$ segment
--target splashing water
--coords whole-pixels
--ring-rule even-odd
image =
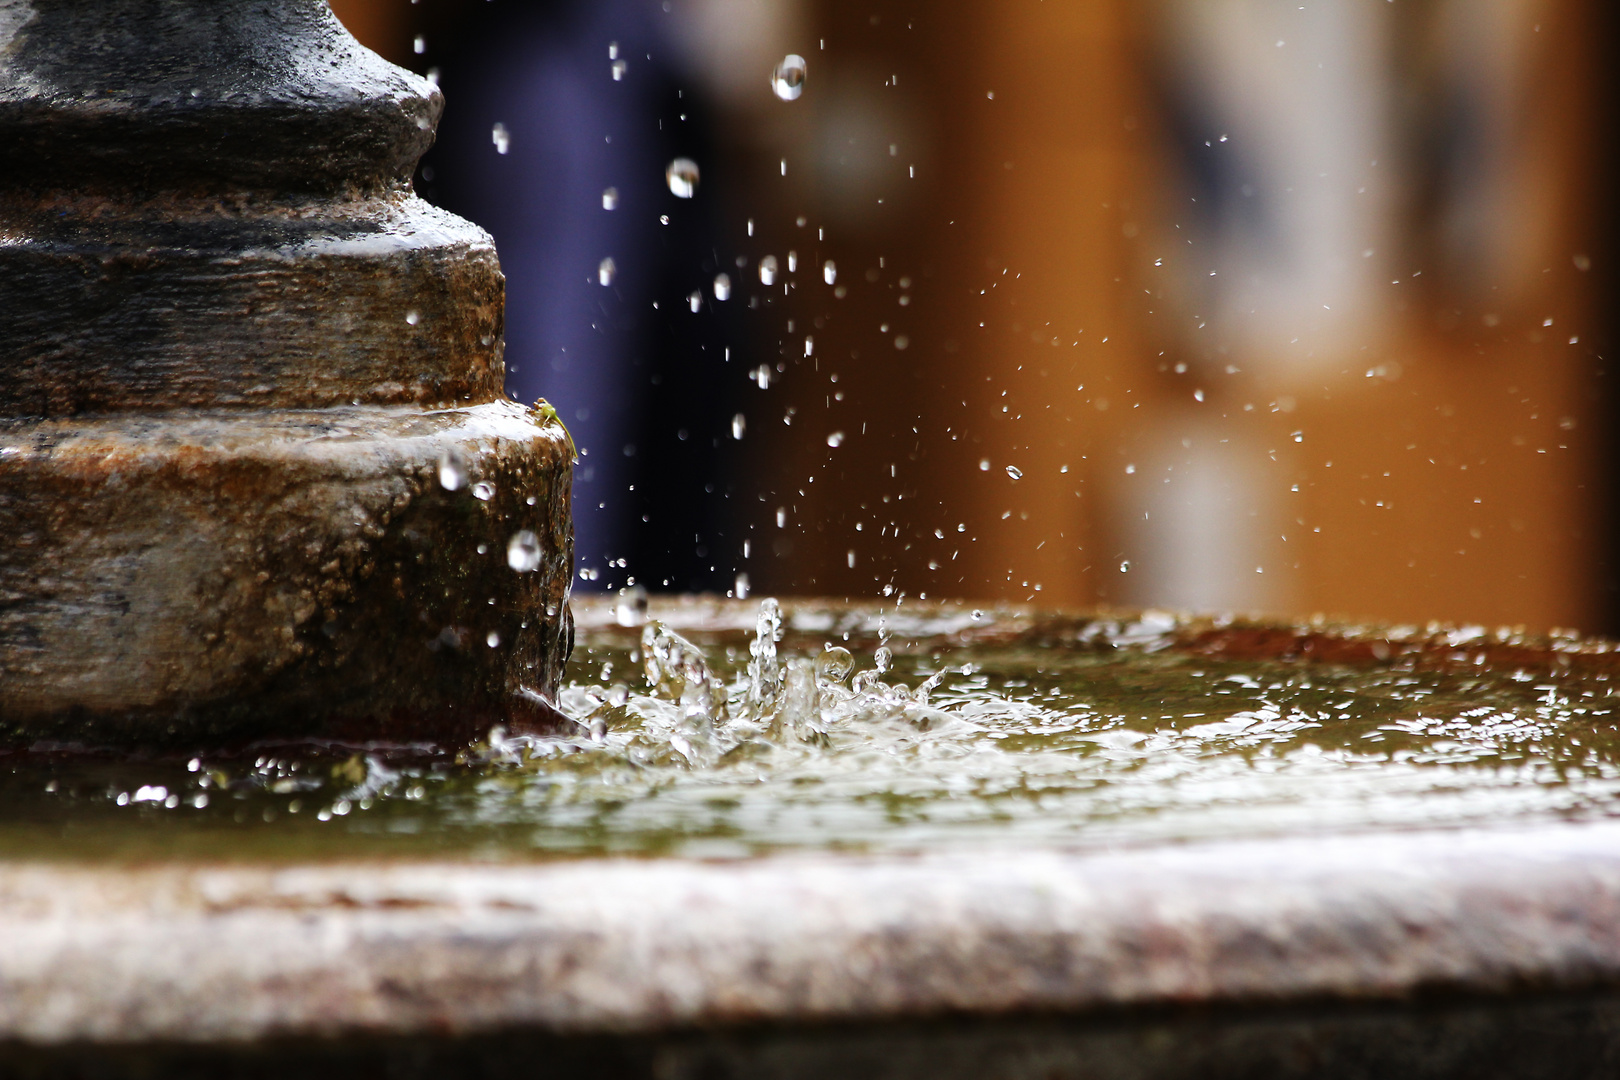
[[[796,54],[788,54],[773,70],[771,78],[771,87],[775,96],[784,101],[795,101],[802,95],[807,73],[807,62],[803,57]]]
[[[576,606],[581,638],[558,704],[574,726],[545,736],[495,732],[473,748],[309,746],[222,752],[191,760],[15,753],[0,774],[0,850],[55,855],[71,826],[75,853],[216,857],[332,854],[599,852],[730,855],[785,848],[901,851],[1051,845],[1102,847],[1189,839],[1620,817],[1620,722],[1609,646],[1565,641],[1525,647],[1477,628],[1338,636],[1305,626],[1249,628],[1223,621],[1075,619],[947,604],[869,608],[663,600],[650,614],[641,588]],[[1243,641],[1285,641],[1283,650],[1245,654]],[[508,647],[481,626],[478,647]],[[1339,661],[1312,652],[1347,647]]]

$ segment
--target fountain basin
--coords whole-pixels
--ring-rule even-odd
[[[334,794],[288,764],[297,748],[258,748],[265,784],[198,780],[212,801],[194,813],[192,788],[155,786],[162,762],[115,763],[102,791],[62,757],[13,758],[0,885],[0,1035],[14,1060],[82,1070],[338,1071],[386,1059],[403,1075],[491,1075],[545,1058],[559,1075],[762,1076],[1607,1075],[1620,1051],[1620,829],[1608,802],[1607,686],[1616,655],[1606,641],[1538,640],[1465,628],[1356,629],[1152,617],[1079,617],[910,603],[882,615],[899,679],[973,655],[1002,681],[933,703],[957,721],[996,695],[1016,706],[1046,694],[1037,674],[1085,660],[1076,729],[1179,731],[1141,762],[1107,758],[1134,740],[1101,742],[1095,767],[1124,769],[1110,784],[1189,788],[1201,774],[1154,774],[1154,763],[1195,759],[1222,768],[1247,724],[1212,733],[1210,716],[1161,718],[1190,672],[1246,670],[1287,720],[1319,688],[1349,720],[1296,729],[1232,758],[1267,776],[1426,717],[1448,733],[1415,806],[1453,807],[1403,823],[1378,815],[1412,747],[1344,760],[1347,772],[1368,768],[1363,815],[1327,814],[1337,782],[1321,773],[1321,796],[1260,786],[1249,793],[1257,806],[1281,792],[1310,812],[1177,818],[1170,802],[1138,816],[1168,821],[1141,828],[1082,801],[1055,806],[1043,832],[1012,811],[976,819],[969,795],[932,797],[933,829],[831,818],[817,840],[791,823],[792,791],[825,782],[855,802],[842,773],[813,777],[797,757],[753,781],[783,793],[773,818],[728,795],[729,830],[657,836],[573,815],[558,789],[588,777],[588,745],[491,767],[463,754],[472,787],[422,790],[427,777],[375,745],[347,760],[358,795],[318,826],[310,811]],[[639,639],[609,603],[580,605],[580,644],[566,705]],[[652,616],[682,629],[717,661],[754,615],[753,604],[655,601]],[[847,632],[857,655],[873,642],[874,610],[811,603],[786,607],[787,654]],[[1478,736],[1500,743],[1500,760],[1483,769],[1444,745],[1469,738],[1454,722],[1474,701]],[[54,820],[18,793],[50,775],[53,793],[80,787]],[[720,762],[660,775],[655,797],[737,767]],[[134,842],[100,846],[86,803],[98,801]],[[233,806],[213,840],[186,840],[189,820]],[[75,857],[39,845],[52,820],[79,842]],[[1512,776],[1562,799],[1501,798]],[[1381,689],[1409,679],[1411,688],[1373,717]],[[1031,742],[1007,755],[1042,761],[1052,748]],[[1502,733],[1511,713],[1528,741],[1515,750]],[[1135,673],[1123,699],[1106,687]]]

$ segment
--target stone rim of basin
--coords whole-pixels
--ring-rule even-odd
[[[423,1034],[467,1036],[523,1029],[565,1034],[645,1034],[703,1027],[977,1016],[1117,1014],[1120,1009],[1258,1007],[1604,991],[1620,984],[1620,825],[1608,824],[1205,843],[1117,853],[1033,852],[881,858],[816,855],[738,861],[606,860],[521,866],[339,864],[267,869],[161,866],[115,869],[9,864],[0,875],[0,969],[6,978],[0,1037],[35,1044],[235,1043],[248,1040]]]

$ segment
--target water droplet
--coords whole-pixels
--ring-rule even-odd
[[[787,267],[789,273],[797,273],[797,254],[795,250],[790,250],[787,255]]]
[[[618,58],[619,52],[619,46],[617,41],[609,42],[608,51],[608,55],[610,60]]]
[[[443,452],[438,459],[438,479],[441,486],[448,491],[457,491],[466,485],[467,479],[465,460],[457,450],[450,449]]]
[[[991,463],[989,459],[981,459],[978,466],[981,471],[989,471],[991,467]]]
[[[840,447],[845,438],[845,433],[841,431],[836,431],[829,434],[826,439],[827,445],[832,448]]]
[[[784,101],[792,101],[798,99],[802,94],[807,72],[807,64],[804,58],[796,54],[788,54],[772,71],[771,86],[775,96]]]
[[[823,266],[823,277],[826,284],[831,285],[835,284],[837,279],[837,270],[835,262],[831,260],[827,260]]]
[[[1021,470],[1015,466],[1010,465],[1006,467],[1007,475],[1015,481],[1021,479],[1023,474]]]
[[[703,298],[700,291],[694,290],[687,297],[689,308],[692,313],[697,313],[701,310]]]
[[[407,311],[406,318],[407,325],[416,326],[420,321],[420,315],[416,310]]]
[[[849,549],[847,552],[847,564],[849,568],[853,569],[856,564],[857,552],[853,549]]]
[[[492,130],[492,141],[498,153],[504,155],[508,153],[510,146],[510,134],[503,123],[494,123]]]
[[[743,413],[738,413],[733,416],[731,427],[732,437],[736,440],[740,440],[744,437],[746,430],[746,419]]]
[[[737,599],[747,599],[750,589],[750,582],[747,573],[737,573],[734,585],[734,593]]]
[[[804,348],[804,356],[809,357],[813,355],[814,344],[812,336],[807,335],[805,339]]]
[[[610,256],[601,260],[598,269],[598,279],[601,286],[606,287],[611,286],[615,278],[617,269],[615,262]]]
[[[610,70],[613,81],[622,81],[627,69],[627,61],[623,59],[614,59],[610,65]]]
[[[815,668],[816,682],[822,686],[839,685],[846,679],[854,668],[854,659],[849,650],[840,646],[834,646],[824,650],[817,658]]]
[[[776,523],[778,528],[784,528],[786,521],[786,509],[779,507],[776,512]]]
[[[713,289],[716,300],[721,301],[726,301],[730,299],[732,286],[730,276],[724,273],[719,273],[714,280]]]
[[[761,389],[768,389],[772,380],[772,373],[771,369],[768,365],[762,364],[751,373],[754,380]]]
[[[520,530],[512,535],[507,546],[507,560],[510,568],[520,573],[528,573],[537,570],[541,564],[542,554],[540,542],[536,534],[530,530]]]
[[[696,163],[689,158],[679,157],[670,162],[666,169],[666,181],[670,191],[678,197],[688,199],[694,196],[700,177],[699,169]]]
[[[893,344],[896,349],[902,351],[909,347],[909,337],[905,335],[899,335],[895,337]]]
[[[488,481],[480,481],[473,484],[471,490],[472,494],[480,501],[488,501],[493,498],[495,491],[495,485]]]
[[[759,277],[762,284],[768,286],[774,285],[778,272],[778,261],[774,255],[766,255],[761,259],[758,268]]]
[[[616,187],[607,187],[602,194],[602,206],[604,210],[612,211],[617,209],[619,201],[619,194]]]
[[[615,607],[615,621],[621,626],[630,627],[642,625],[647,621],[648,605],[648,597],[645,588],[640,585],[634,585],[619,590]]]
[[[1120,563],[1119,569],[1121,573],[1128,573],[1131,568],[1131,563],[1128,559]]]
[[[501,637],[498,631],[490,631],[486,637],[486,643],[489,648],[497,648],[501,643]]]
[[[892,666],[892,652],[886,645],[877,649],[874,654],[874,661],[879,674],[886,674]]]
[[[979,609],[974,609],[971,613],[971,617],[973,621],[978,621],[982,619],[984,613]]]

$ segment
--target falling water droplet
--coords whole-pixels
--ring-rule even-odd
[[[1015,481],[1021,479],[1023,474],[1021,470],[1015,466],[1010,465],[1006,467],[1007,475]]]
[[[615,606],[615,620],[620,626],[631,627],[643,625],[647,622],[649,603],[647,590],[639,584],[623,588],[619,590]]]
[[[834,261],[828,260],[824,263],[823,270],[823,277],[826,284],[831,285],[835,284],[837,279],[837,269]]]
[[[787,255],[787,267],[789,273],[797,273],[797,263],[798,259],[796,251],[790,250]]]
[[[489,648],[496,648],[500,646],[501,642],[501,637],[498,631],[490,631],[486,637],[486,643]]]
[[[779,507],[776,512],[776,522],[778,528],[784,528],[786,521],[786,509]]]
[[[762,284],[768,286],[774,285],[778,272],[778,261],[774,255],[766,255],[760,261],[758,268],[759,277]]]
[[[903,351],[909,347],[910,342],[908,336],[902,334],[895,337],[893,342],[894,346],[897,350]]]
[[[1132,565],[1129,560],[1125,560],[1120,563],[1119,569],[1121,573],[1128,573]]]
[[[834,448],[840,447],[845,438],[845,433],[841,431],[836,431],[829,434],[826,438],[827,447]]]
[[[804,356],[809,357],[813,355],[814,343],[813,336],[807,335],[805,339],[804,348]]]
[[[507,546],[507,560],[510,568],[520,573],[528,573],[537,570],[541,563],[542,554],[539,539],[532,530],[520,530],[512,535]]]
[[[750,582],[747,573],[738,573],[735,578],[734,591],[736,598],[741,599],[746,599],[750,591]]]
[[[726,301],[730,299],[732,286],[730,276],[724,273],[720,273],[715,277],[713,287],[715,299],[719,301]]]
[[[601,260],[598,269],[598,279],[601,286],[606,287],[611,286],[615,278],[617,269],[615,262],[610,256]]]
[[[802,95],[807,73],[807,64],[804,58],[796,54],[788,54],[772,71],[771,86],[775,96],[784,101],[794,101]]]
[[[622,81],[627,69],[627,62],[623,59],[614,59],[610,66],[611,76],[614,81]]]
[[[849,549],[847,552],[847,566],[852,569],[856,566],[857,552],[853,549]]]
[[[772,378],[772,372],[769,366],[762,364],[751,373],[754,380],[760,389],[767,389],[770,385]]]
[[[694,290],[688,295],[687,300],[691,313],[697,313],[701,310],[703,298],[700,291]]]
[[[609,187],[604,189],[602,196],[602,206],[604,210],[612,211],[617,209],[619,201],[619,194],[616,187]]]
[[[416,310],[407,311],[406,318],[407,325],[416,326],[420,321],[420,315]]]
[[[441,486],[448,491],[455,491],[465,486],[467,482],[466,468],[464,459],[458,451],[452,449],[441,453],[438,462],[438,479]]]
[[[670,191],[678,197],[688,199],[694,196],[700,177],[699,169],[696,163],[689,158],[679,157],[670,162],[666,169],[666,181]]]
[[[471,491],[475,498],[481,501],[488,501],[493,498],[495,491],[495,485],[488,481],[480,481],[473,484]]]
[[[740,440],[744,437],[746,430],[746,419],[743,413],[738,413],[733,416],[731,427],[733,440]]]
[[[881,646],[874,652],[874,661],[879,674],[886,674],[892,666],[892,651],[886,646]]]
[[[492,141],[498,153],[504,155],[508,153],[510,146],[510,134],[504,124],[498,122],[493,125],[492,132]]]
[[[981,459],[978,466],[981,471],[989,471],[992,463],[987,459]]]

